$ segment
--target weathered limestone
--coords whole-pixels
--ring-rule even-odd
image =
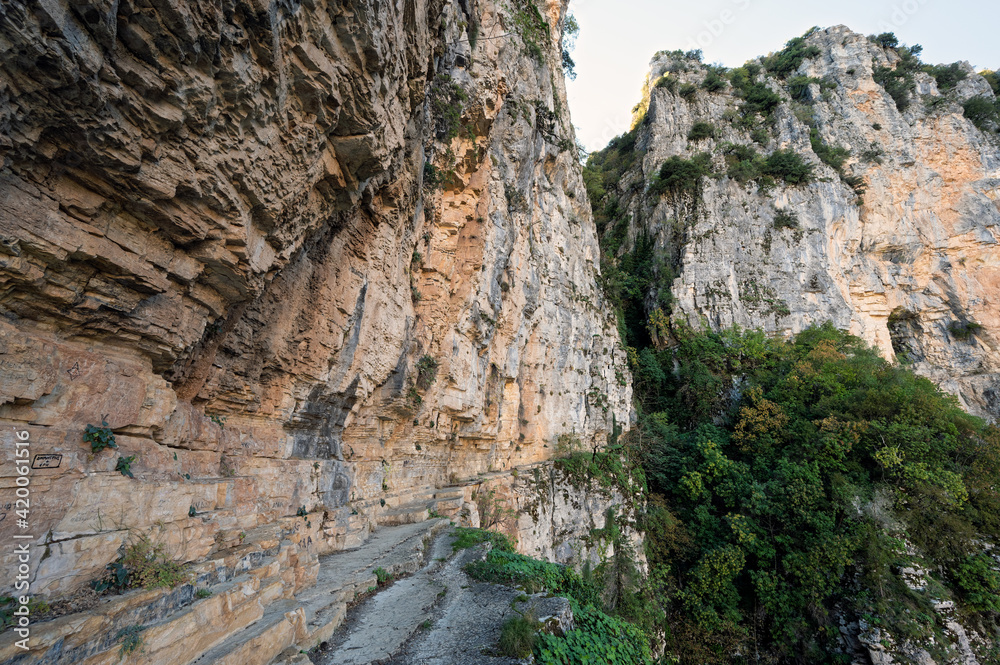
[[[593,443],[630,418],[630,388],[612,317],[596,285],[598,251],[569,121],[560,66],[561,1],[542,4],[447,1],[273,4],[227,2],[58,2],[5,4],[0,45],[0,415],[4,432],[29,431],[32,454],[59,455],[58,464],[32,470],[32,593],[52,598],[73,595],[102,573],[130,532],[147,533],[177,561],[202,565],[232,548],[255,543],[257,529],[284,524],[275,546],[296,535],[279,572],[282,597],[310,585],[319,555],[360,545],[378,524],[397,524],[460,511],[465,496],[442,488],[483,473],[546,460],[556,437],[567,432]],[[119,449],[92,454],[81,433],[104,420],[114,431]],[[5,432],[1,478],[5,493],[13,487],[12,449]],[[301,619],[281,611],[271,629],[287,637],[300,629]],[[115,471],[118,456],[134,456],[132,480]],[[0,537],[9,538],[16,526],[10,517],[0,522]],[[11,552],[2,551],[0,567],[10,567]]]
[[[648,230],[662,245],[674,243],[677,211],[667,197],[649,210],[640,194],[667,157],[709,151],[717,173],[727,170],[722,150],[726,142],[754,147],[761,154],[792,148],[813,165],[817,179],[806,186],[777,185],[771,192],[724,177],[705,179],[698,209],[679,211],[684,220],[677,276],[673,283],[673,321],[695,325],[761,327],[771,333],[792,334],[811,324],[828,320],[876,345],[891,360],[903,353],[916,370],[956,395],[969,411],[992,418],[1000,417],[1000,351],[996,348],[1000,323],[1000,198],[1000,146],[995,135],[978,130],[962,113],[962,102],[976,95],[994,96],[987,82],[973,72],[945,97],[929,74],[916,72],[917,94],[904,113],[872,76],[874,66],[892,66],[899,57],[842,26],[812,32],[806,42],[819,48],[821,55],[804,61],[797,73],[835,84],[825,90],[813,82],[804,100],[793,100],[772,76],[766,84],[783,97],[764,145],[754,143],[736,121],[740,100],[730,86],[712,93],[699,89],[689,100],[654,83],[669,70],[679,83],[702,84],[706,68],[662,53],[651,61],[647,118],[638,130],[637,147],[645,153],[622,179],[622,207],[633,215],[629,237]],[[856,193],[811,151],[809,115],[824,143],[850,149],[844,174],[860,178],[867,190],[860,205]],[[690,142],[687,137],[695,121],[712,123],[716,137]],[[798,228],[774,228],[778,210],[797,214]],[[963,340],[952,328],[964,322],[977,322],[983,329]]]

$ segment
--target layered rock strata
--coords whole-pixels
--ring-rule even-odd
[[[14,487],[13,432],[28,432],[31,448],[31,591],[49,599],[71,596],[105,573],[130,534],[148,534],[178,563],[210,561],[247,544],[264,525],[282,563],[269,593],[294,594],[312,583],[318,555],[360,544],[378,523],[416,520],[434,507],[457,515],[463,492],[441,498],[439,487],[550,458],[559,434],[599,444],[630,417],[630,388],[613,321],[596,286],[598,250],[565,101],[560,56],[564,3],[419,0],[400,2],[94,2],[13,2],[3,6],[0,48],[0,418],[4,427],[4,486]],[[94,453],[84,428],[104,423],[118,446]],[[0,524],[4,539],[18,531],[10,514]],[[0,567],[10,568],[13,554],[3,551]],[[133,457],[128,478],[118,460]]]

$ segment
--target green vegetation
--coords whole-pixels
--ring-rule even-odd
[[[95,454],[107,448],[118,449],[115,436],[105,420],[102,418],[101,426],[96,426],[92,424],[87,424],[83,436],[83,441],[90,444],[92,453]]]
[[[444,172],[429,161],[424,162],[423,177],[423,186],[429,190],[434,191],[443,183],[446,178]]]
[[[705,77],[701,85],[702,88],[708,92],[717,92],[722,90],[726,87],[728,83],[727,79],[723,75],[725,72],[713,67],[709,67]]]
[[[777,150],[764,159],[752,146],[740,144],[724,144],[723,149],[727,165],[727,175],[740,183],[757,182],[760,187],[767,189],[774,186],[778,179],[790,185],[806,184],[813,179],[813,167],[805,162],[800,155],[792,150]]]
[[[570,598],[576,627],[563,636],[545,634],[537,635],[534,647],[536,662],[554,665],[584,665],[588,663],[614,663],[624,665],[647,665],[651,663],[650,639],[641,626],[635,623],[640,617],[635,613],[645,610],[644,601],[630,588],[621,589],[617,605],[613,608],[605,601],[607,589],[596,580],[610,579],[606,566],[602,565],[588,580],[565,566],[536,560],[514,552],[512,547],[501,545],[494,541],[494,546],[483,560],[469,563],[465,569],[474,579],[517,587],[528,593],[546,592]],[[523,621],[512,620],[505,628],[512,647],[523,647],[528,638],[529,627],[534,634],[534,622],[522,616]],[[481,540],[493,540],[494,536],[480,536]]]
[[[991,480],[1000,469],[1000,432],[963,412],[928,381],[887,363],[860,341],[827,325],[805,331],[795,341],[775,341],[758,332],[699,333],[675,329],[673,349],[639,348],[634,367],[640,437],[629,444],[640,452],[651,495],[646,519],[647,557],[652,566],[649,592],[663,610],[668,638],[667,653],[682,663],[728,663],[732,652],[757,652],[769,662],[833,662],[836,640],[834,607],[875,622],[890,634],[933,648],[947,629],[932,607],[937,597],[958,599],[964,616],[996,631],[996,616],[989,603],[1000,590],[1000,578],[978,554],[980,536],[1000,529],[1000,495]],[[928,591],[909,590],[898,571],[909,565],[930,569]],[[741,385],[741,395],[733,399],[728,386]]]
[[[386,586],[392,582],[394,578],[391,574],[382,567],[376,567],[373,572],[377,580],[377,584],[379,587]]]
[[[514,0],[511,7],[512,13],[511,19],[513,24],[513,31],[521,37],[526,52],[540,62],[544,62],[544,53],[542,46],[549,38],[549,27],[533,0]]]
[[[14,613],[20,609],[21,605],[16,597],[4,596],[0,598],[0,633],[10,627],[16,625],[18,621],[17,617]],[[50,606],[43,600],[30,597],[27,606],[32,623],[38,621],[40,616],[50,611]]]
[[[868,38],[871,42],[879,46],[884,49],[895,49],[899,44],[897,37],[891,31],[877,35],[870,35]]]
[[[99,593],[121,593],[130,588],[171,588],[188,581],[191,575],[179,564],[167,558],[162,545],[155,544],[144,534],[130,533],[119,559],[109,564],[105,576],[91,583],[91,587]]]
[[[866,186],[862,177],[848,174],[844,168],[844,164],[851,154],[849,150],[840,146],[831,146],[823,141],[816,127],[810,127],[810,143],[815,154],[826,164],[836,170],[842,181],[853,189],[860,199],[864,194]],[[875,158],[882,154],[880,150],[875,154]]]
[[[124,659],[135,653],[144,654],[144,639],[141,633],[145,628],[138,623],[120,630],[116,637],[116,641],[120,644],[119,652],[119,656]]]
[[[689,101],[693,100],[697,92],[698,88],[697,86],[691,83],[685,83],[680,86],[678,93],[681,97]]]
[[[565,16],[562,34],[562,61],[563,71],[568,79],[576,80],[575,62],[570,55],[575,45],[576,38],[578,37],[580,28],[578,22],[573,14],[570,13]]]
[[[591,153],[583,170],[583,174],[595,220],[595,224],[599,235],[604,235],[610,225],[617,226],[621,221],[621,215],[618,207],[620,194],[617,189],[623,176],[641,155],[640,151],[636,149],[636,131],[634,130],[612,139],[604,150]],[[624,236],[624,227],[620,234]],[[610,253],[617,251],[617,246]]]
[[[514,658],[526,658],[533,652],[538,641],[538,622],[530,611],[523,615],[517,614],[507,619],[502,626],[498,646],[498,651],[501,655]]]
[[[944,93],[952,89],[961,81],[967,78],[968,74],[958,63],[953,63],[949,65],[926,65],[922,67],[923,71],[932,75],[936,80],[939,91]]]
[[[464,102],[468,100],[468,95],[461,86],[454,82],[448,74],[440,74],[434,79],[429,92],[430,106],[436,126],[436,133],[438,138],[448,142],[459,135],[464,106]],[[426,165],[425,167],[425,181],[427,176]]]
[[[501,533],[494,531],[487,531],[483,529],[471,529],[459,526],[454,529],[455,539],[451,545],[452,550],[455,551],[467,549],[488,541],[492,543],[494,547],[512,552],[514,551],[514,544],[508,537]]]
[[[115,470],[121,473],[121,475],[131,478],[135,478],[131,470],[131,464],[136,458],[135,454],[131,456],[125,457],[119,456],[116,465]]]
[[[774,124],[774,111],[781,102],[781,97],[770,89],[765,83],[756,80],[761,70],[760,66],[750,61],[742,67],[734,69],[730,75],[730,80],[737,93],[743,100],[739,110],[742,119],[741,124],[748,129],[753,129],[759,123]]]
[[[625,553],[579,575],[497,548],[471,571],[481,578],[570,596],[579,607],[579,634],[558,639],[558,657],[549,636],[541,636],[535,651],[538,662],[584,662],[601,652],[589,639],[609,641],[582,630],[588,606],[600,613],[602,636],[630,629],[665,638],[664,663],[841,663],[840,622],[862,620],[895,644],[926,649],[937,662],[946,662],[947,624],[934,605],[952,600],[959,620],[983,635],[1000,635],[1000,574],[994,552],[1000,530],[1000,431],[961,410],[956,401],[903,366],[888,363],[862,341],[828,325],[809,328],[790,340],[773,339],[758,331],[696,332],[672,319],[670,291],[690,218],[676,212],[655,240],[641,233],[626,240],[636,205],[625,211],[618,200],[637,193],[623,175],[640,155],[633,131],[589,158],[585,178],[598,221],[602,253],[602,283],[618,314],[620,336],[633,374],[637,427],[602,452],[570,450],[555,464],[571,483],[596,481],[636,497],[591,536],[607,543],[618,540],[626,522],[644,530],[649,577],[640,580]],[[790,149],[763,155],[751,144],[722,144],[727,176],[743,183],[802,185],[815,178],[812,167]],[[920,69],[934,75],[941,90],[955,86],[963,74],[956,66],[923,67],[918,46],[904,47],[889,33],[872,39],[901,57],[896,65],[875,74],[901,110],[906,110]],[[750,63],[728,74],[735,92],[742,100],[737,122],[749,130],[763,132],[781,98],[764,85],[760,66]],[[713,175],[711,158],[703,153],[688,159],[673,156],[658,169],[647,194],[698,200],[705,177]],[[794,75],[809,49],[799,41],[766,61],[767,70],[785,78],[793,98],[817,81]],[[848,150],[824,143],[818,129],[811,128],[812,151],[860,194],[863,183],[847,174]],[[890,335],[901,359],[910,328],[920,328],[916,315],[899,308],[889,316]],[[967,103],[966,115],[983,127],[998,117],[992,98]],[[954,340],[975,341],[979,324],[961,319],[947,326]],[[760,285],[741,284],[740,298],[778,308]],[[792,209],[774,212],[773,228],[802,231]],[[860,158],[877,163],[883,151],[874,143]],[[599,657],[590,662],[631,662],[628,655]],[[692,130],[689,140],[704,140],[706,130]],[[565,655],[582,643],[588,655]],[[924,570],[919,585],[905,575]],[[670,76],[655,85],[669,88]]]
[[[805,76],[795,76],[787,81],[789,93],[793,100],[809,102],[814,101],[810,99],[808,93],[810,85],[814,84],[819,85],[821,91],[824,95],[828,91],[836,88],[837,84],[833,81]]]
[[[710,138],[714,138],[716,133],[714,126],[710,123],[702,121],[696,121],[693,125],[687,136],[689,141],[698,141]]]
[[[798,216],[793,212],[781,209],[780,209],[775,212],[773,223],[773,227],[776,229],[782,229],[784,228],[795,229],[799,228]]]
[[[994,95],[1000,95],[1000,74],[992,70],[984,70],[979,74],[984,77],[991,87]]]
[[[765,58],[764,65],[767,71],[781,78],[785,78],[790,74],[797,70],[804,60],[821,55],[818,47],[806,44],[806,37],[816,29],[814,28],[801,37],[793,38],[787,42],[784,49]]]
[[[850,150],[839,146],[831,146],[823,141],[817,128],[814,127],[810,129],[810,142],[813,150],[820,160],[840,173],[842,173],[844,163],[850,155]]]
[[[196,599],[204,599],[212,596],[213,592],[209,589],[205,588],[201,588],[196,591],[195,596]]]
[[[967,320],[951,321],[948,326],[949,331],[953,337],[959,340],[966,341],[978,334],[982,330],[982,325],[976,322]]]
[[[417,387],[423,390],[427,390],[435,381],[439,364],[435,358],[425,353],[418,361],[416,365],[417,372],[416,383]]]
[[[685,197],[691,197],[696,200],[700,198],[701,192],[701,179],[712,173],[711,156],[707,153],[702,152],[695,155],[689,160],[678,156],[672,156],[663,163],[649,186],[648,191],[651,196],[662,196],[668,193],[672,198]]]
[[[983,96],[978,96],[970,99],[963,104],[963,110],[964,116],[972,121],[979,129],[984,131],[988,129],[989,123],[1000,124],[1000,102],[989,99]]]
[[[668,75],[663,75],[654,83],[654,88],[664,88],[672,93],[676,94],[678,89],[677,79],[675,77]]]
[[[812,180],[812,166],[803,161],[799,154],[792,150],[779,150],[770,154],[764,161],[761,171],[763,175],[767,175],[792,185],[805,184]]]
[[[894,51],[900,59],[894,67],[876,66],[873,71],[873,79],[881,85],[892,98],[901,113],[909,107],[911,94],[916,88],[914,73],[923,69],[918,55],[922,52],[922,48],[919,44],[908,47],[900,44],[893,33],[885,33],[868,39],[885,49]]]

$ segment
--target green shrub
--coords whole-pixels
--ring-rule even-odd
[[[147,588],[171,588],[187,582],[190,578],[190,573],[180,564],[167,558],[162,545],[153,543],[146,534],[139,534],[132,532],[129,536],[117,561],[108,564],[105,576],[91,583],[92,588],[99,593],[114,592],[120,593],[130,588],[140,587]]]
[[[521,0],[511,6],[513,27],[513,31],[523,40],[525,52],[540,62],[544,62],[544,55],[541,45],[546,43],[550,33],[548,24],[542,16],[533,0]]]
[[[961,612],[979,612],[979,620],[992,621],[987,598],[996,597],[997,578],[986,573],[986,562],[966,558],[980,550],[977,541],[1000,533],[1000,494],[994,484],[1000,469],[1000,431],[965,413],[930,382],[886,361],[856,338],[826,325],[809,329],[789,341],[769,339],[759,331],[686,332],[675,329],[676,347],[649,354],[661,370],[654,382],[647,370],[635,369],[644,465],[652,496],[661,495],[663,504],[646,524],[647,558],[654,574],[661,573],[671,652],[694,654],[691,662],[716,662],[697,645],[728,644],[723,653],[767,652],[770,662],[829,662],[839,646],[822,629],[839,610],[876,618],[884,631],[922,641],[944,639],[942,628],[919,617],[935,615],[931,599],[949,591],[914,596],[898,572],[915,561],[903,545],[902,533],[924,567],[948,572],[944,585],[964,603]],[[729,392],[738,382],[742,396],[733,402]]]
[[[968,74],[958,63],[953,63],[949,65],[925,65],[922,69],[927,73],[931,74],[936,80],[938,88],[942,92],[946,92],[952,89],[961,81],[967,78]]]
[[[389,584],[393,581],[393,576],[389,573],[382,567],[376,567],[373,572],[377,579],[377,583],[379,587],[385,586]]]
[[[807,45],[804,37],[797,37],[788,41],[784,49],[764,59],[764,67],[770,72],[781,78],[785,78],[799,67],[804,60],[820,55],[820,49],[812,45]]]
[[[655,82],[654,87],[657,88],[665,88],[670,92],[676,94],[678,89],[678,82],[676,78],[669,75],[663,75]]]
[[[973,321],[964,320],[949,322],[948,329],[952,336],[959,340],[965,341],[970,339],[979,333],[982,328],[981,324]]]
[[[716,69],[710,68],[706,74],[705,78],[702,82],[701,87],[708,92],[717,92],[724,89],[728,82]]]
[[[500,655],[513,658],[525,658],[532,653],[538,641],[537,622],[532,614],[529,612],[524,615],[517,614],[507,619],[502,625],[497,650]]]
[[[660,168],[649,187],[649,193],[654,196],[661,196],[668,193],[675,197],[685,195],[699,197],[701,190],[701,179],[712,173],[711,166],[711,156],[707,153],[698,153],[688,160],[675,155],[667,159]]]
[[[840,146],[831,146],[823,141],[817,128],[810,128],[810,142],[814,153],[819,157],[821,161],[830,166],[840,173],[846,160],[850,155],[850,151]]]
[[[423,186],[429,190],[433,191],[439,187],[445,179],[443,171],[429,161],[424,162],[423,177]]]
[[[918,56],[923,49],[918,44],[911,47],[901,46],[895,49],[901,60],[893,67],[876,66],[873,70],[873,79],[884,88],[893,100],[899,111],[903,112],[909,107],[910,97],[916,86],[914,73],[922,67]]]
[[[212,596],[213,592],[209,589],[205,588],[201,588],[196,591],[195,596],[196,599],[204,599]]]
[[[792,150],[780,150],[774,152],[765,159],[761,169],[762,174],[771,176],[776,179],[780,179],[791,185],[805,184],[811,181],[813,171],[812,166],[803,161],[800,155]]]
[[[85,429],[83,436],[83,441],[90,444],[92,453],[96,454],[107,448],[117,449],[117,445],[115,436],[107,422],[102,419],[101,427],[96,426],[92,424],[88,424]]]
[[[698,141],[715,137],[715,127],[710,123],[702,121],[699,121],[694,123],[687,136],[688,141]]]
[[[733,83],[744,100],[740,107],[740,113],[746,120],[758,115],[766,122],[773,122],[773,112],[779,105],[782,98],[763,83],[755,82],[748,78],[733,77]]]
[[[996,102],[983,96],[977,96],[966,101],[963,106],[963,110],[964,116],[973,122],[978,129],[982,130],[987,129],[988,123],[996,123],[1000,122],[1000,111]]]
[[[693,100],[697,91],[697,87],[693,84],[689,83],[685,83],[680,86],[678,93],[681,97],[689,101]]]
[[[468,100],[468,95],[461,86],[454,82],[448,74],[439,74],[434,80],[429,90],[430,106],[436,125],[438,138],[448,141],[458,136],[461,125],[461,119],[464,109],[464,102]]]
[[[995,71],[989,70],[985,70],[979,73],[990,85],[994,95],[1000,95],[1000,75]]]
[[[774,229],[784,229],[782,228],[797,229],[799,225],[798,219],[796,213],[780,209],[776,211],[773,222]]]
[[[953,568],[950,572],[953,579],[964,600],[971,609],[978,612],[1000,612],[1000,573],[995,569],[997,564],[992,557],[985,553],[969,554]]]
[[[426,390],[432,385],[435,380],[439,364],[435,358],[425,353],[418,361],[416,365],[417,373],[416,384],[421,390]]]
[[[899,44],[898,38],[891,32],[886,32],[878,35],[870,35],[868,38],[871,42],[879,46],[884,49],[895,49]]]
[[[764,160],[752,146],[731,143],[723,145],[723,151],[727,165],[727,175],[738,182],[745,183],[758,179],[761,175],[761,170]]]

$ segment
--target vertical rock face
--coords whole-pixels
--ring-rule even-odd
[[[873,76],[877,69],[901,67],[900,56],[841,26],[809,33],[803,45],[819,50],[782,79],[764,71],[753,78],[781,97],[770,126],[763,123],[753,135],[741,112],[744,101],[729,83],[711,92],[703,84],[708,68],[677,53],[660,53],[652,60],[645,114],[634,133],[638,157],[615,191],[632,240],[648,232],[673,260],[672,322],[695,325],[761,327],[772,333],[789,334],[826,319],[878,346],[887,358],[900,358],[959,398],[968,410],[993,419],[1000,417],[1000,249],[1000,146],[992,125],[979,129],[963,115],[963,103],[976,96],[995,100],[989,84],[966,64],[959,67],[966,76],[951,90],[942,92],[931,74],[914,71],[915,90],[903,112]],[[742,183],[726,174],[739,152],[733,146],[753,148],[762,158],[779,150],[793,150],[814,168],[814,180],[806,185]],[[702,151],[710,153],[715,177],[703,178],[697,197],[653,197],[645,190],[669,156],[689,158]],[[850,151],[839,172],[818,157],[813,145]],[[696,122],[711,123],[715,136],[688,138]]]
[[[242,541],[251,529],[309,511],[309,533],[301,538],[301,560],[355,543],[375,524],[446,483],[549,458],[560,433],[598,444],[630,417],[630,390],[613,320],[595,284],[598,250],[569,120],[559,62],[563,3],[469,1],[139,3],[17,2],[4,5],[0,46],[0,416],[7,431],[29,431],[32,455],[53,455],[32,473],[32,592],[55,595],[73,592],[98,575],[115,556],[128,530],[155,529],[177,561],[198,561]],[[103,421],[114,431],[118,450],[92,453],[82,431]],[[133,480],[114,470],[119,456],[133,456]],[[16,528],[10,515],[0,526],[7,538]]]

